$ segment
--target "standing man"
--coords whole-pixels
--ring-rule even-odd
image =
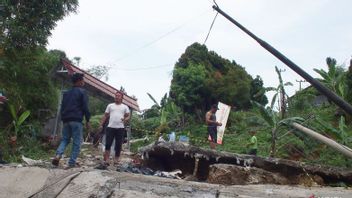
[[[82,139],[83,125],[82,126],[83,117],[85,117],[86,122],[86,126],[89,130],[90,126],[89,119],[90,121],[90,113],[88,107],[88,97],[85,91],[82,87],[84,86],[84,74],[78,73],[74,73],[71,78],[73,84],[72,88],[64,93],[61,106],[61,119],[63,123],[62,137],[61,142],[56,152],[56,157],[51,161],[54,166],[59,166],[59,161],[63,154],[72,137],[73,141],[72,150],[70,158],[68,164],[68,168],[77,167],[76,160],[80,152],[80,148]]]
[[[101,120],[99,129],[102,129],[105,122],[109,118],[109,123],[106,130],[106,140],[105,151],[103,155],[104,159],[101,169],[106,169],[107,166],[109,166],[110,149],[114,139],[115,139],[115,153],[114,164],[117,164],[119,159],[123,141],[124,141],[124,136],[126,132],[125,127],[125,123],[127,123],[130,117],[130,113],[129,109],[126,105],[122,103],[123,97],[123,93],[119,92],[115,92],[115,102],[108,105],[105,111],[105,113]]]
[[[214,103],[211,107],[211,108],[206,114],[206,118],[205,116],[206,123],[208,127],[207,126],[208,131],[208,135],[209,135],[211,139],[210,140],[210,148],[212,149],[216,149],[217,139],[217,126],[222,126],[222,124],[216,121],[216,116],[215,114],[218,109],[217,105],[215,104]]]

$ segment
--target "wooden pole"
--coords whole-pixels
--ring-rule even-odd
[[[127,132],[127,149],[130,153],[131,145],[131,129],[132,125],[131,123],[133,122],[131,122],[133,110],[134,109],[130,108],[130,116],[129,125],[128,125],[126,130]]]
[[[352,149],[349,148],[336,142],[335,141],[324,136],[312,130],[301,125],[297,123],[293,123],[292,126],[297,129],[301,131],[319,141],[331,147],[337,151],[350,158],[352,158]]]

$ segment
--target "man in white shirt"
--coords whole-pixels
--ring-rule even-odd
[[[115,155],[114,164],[117,164],[120,156],[122,145],[126,131],[125,130],[125,123],[129,120],[130,116],[130,112],[128,107],[124,104],[122,102],[123,97],[123,93],[119,92],[115,92],[115,102],[108,105],[105,111],[105,113],[100,122],[100,130],[105,122],[109,117],[109,123],[107,127],[106,134],[106,142],[104,155],[104,161],[103,166],[107,167],[109,164],[110,149],[113,141],[115,138]]]

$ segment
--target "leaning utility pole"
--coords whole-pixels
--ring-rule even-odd
[[[324,136],[314,131],[299,124],[294,122],[290,125],[296,129],[297,129],[315,139],[329,146],[339,152],[348,157],[352,159],[352,150],[346,146],[340,144],[335,141]]]
[[[320,83],[320,82],[312,77],[302,69],[289,59],[273,47],[264,41],[259,38],[251,32],[220,9],[218,5],[214,5],[213,8],[215,10],[242,30],[255,40],[264,48],[284,63],[303,78],[315,87],[318,91],[324,95],[349,114],[352,115],[352,106],[348,103],[346,102],[333,92]]]

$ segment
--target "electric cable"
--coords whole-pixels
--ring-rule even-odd
[[[177,31],[185,26],[193,20],[202,16],[209,11],[208,9],[206,10],[200,14],[188,20],[182,24],[164,34],[160,36],[156,39],[143,45],[142,46],[137,48],[134,50],[127,53],[123,56],[115,60],[111,61],[113,63],[110,65],[115,65],[115,63],[120,61],[132,55],[141,50],[150,46],[164,38],[173,33]]]
[[[122,71],[136,71],[147,70],[161,68],[168,67],[173,64],[161,64],[163,65],[153,66],[146,67],[132,68],[117,68],[111,67],[111,69],[114,69]]]
[[[218,12],[216,12],[216,14],[212,22],[209,30],[205,40],[204,40],[203,44],[204,46],[206,42],[212,29],[216,19],[218,15]]]

